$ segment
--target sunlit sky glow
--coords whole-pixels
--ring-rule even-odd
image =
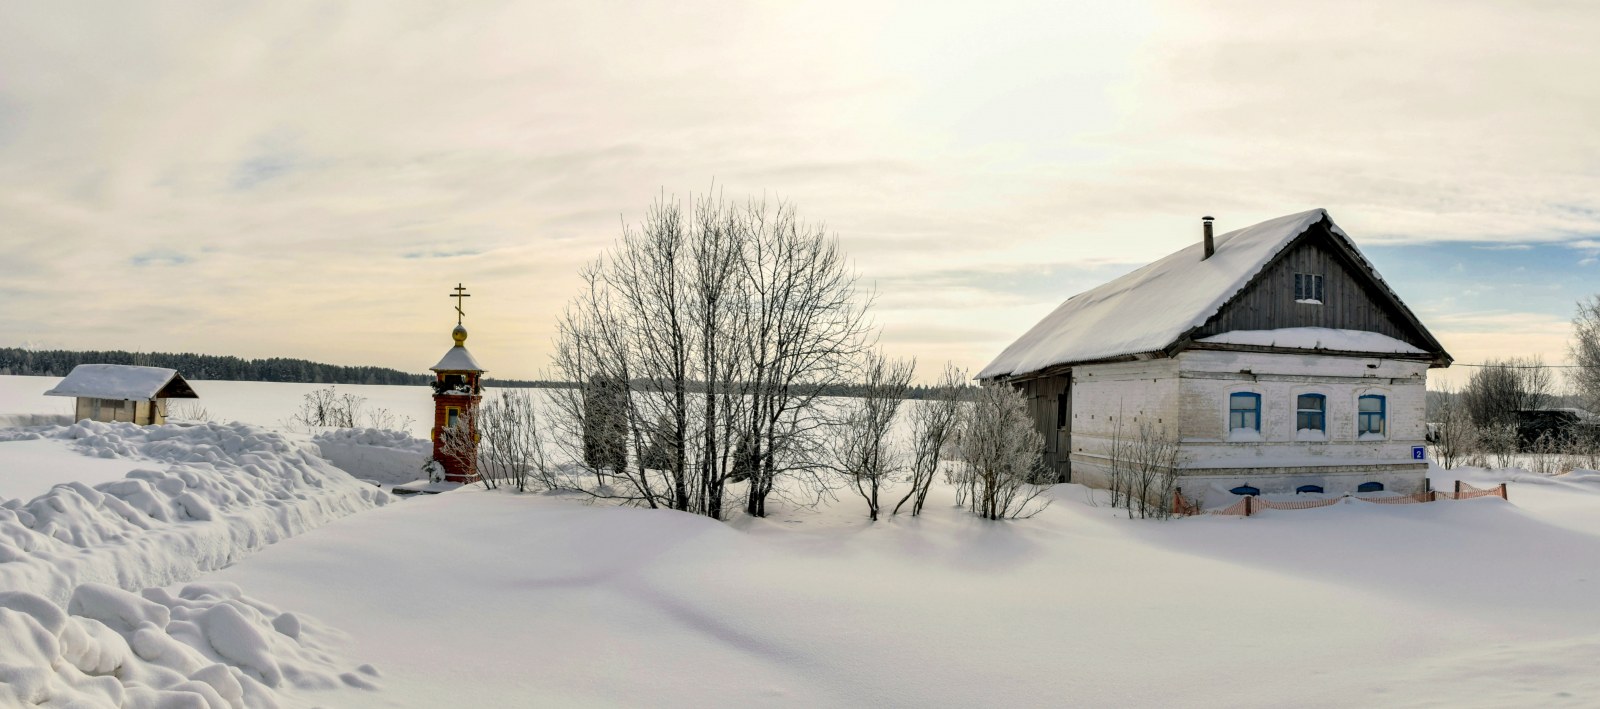
[[[472,349],[495,376],[537,377],[546,366],[556,316],[577,287],[576,274],[660,193],[783,197],[836,233],[879,298],[875,315],[890,353],[917,357],[931,373],[947,358],[975,370],[1063,299],[1195,240],[1200,214],[1215,214],[1223,231],[1311,207],[1326,207],[1460,362],[1519,353],[1563,361],[1573,302],[1600,287],[1600,42],[1600,6],[1588,3],[847,3],[5,3],[0,15],[0,345],[202,352],[426,369],[450,343],[452,285],[467,283]]]

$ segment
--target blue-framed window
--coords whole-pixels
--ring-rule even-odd
[[[1325,489],[1321,486],[1315,485],[1302,485],[1296,488],[1296,494],[1307,493],[1323,493]]]
[[[1243,496],[1256,496],[1260,494],[1260,490],[1253,486],[1245,485],[1243,486],[1235,487],[1229,491],[1233,494]]]
[[[1261,396],[1255,393],[1244,392],[1230,394],[1230,410],[1229,425],[1230,431],[1242,429],[1260,431],[1260,418]]]
[[[1304,430],[1325,431],[1326,397],[1320,394],[1302,394],[1297,396],[1297,430]]]
[[[1383,435],[1386,431],[1386,397],[1381,395],[1362,395],[1358,401],[1358,435],[1373,434]]]
[[[1323,276],[1316,274],[1307,274],[1295,273],[1295,299],[1299,301],[1303,300],[1318,301],[1323,301]]]
[[[1377,492],[1384,491],[1385,488],[1383,484],[1378,482],[1368,482],[1360,484],[1357,488],[1357,492],[1365,493],[1368,492]]]

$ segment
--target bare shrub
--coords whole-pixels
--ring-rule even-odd
[[[1040,498],[1045,488],[1033,483],[1048,473],[1042,464],[1043,438],[1035,429],[1027,408],[1027,400],[1021,391],[1004,383],[979,387],[972,403],[967,405],[959,435],[966,471],[961,482],[968,487],[967,499],[973,512],[988,520],[1028,517],[1036,514],[1048,505],[1048,499]]]
[[[480,439],[477,451],[477,468],[486,486],[492,488],[502,484],[514,487],[519,493],[535,487],[548,490],[557,486],[546,465],[543,445],[539,431],[535,400],[529,392],[521,390],[509,390],[479,407],[476,417]]]
[[[167,415],[168,419],[173,420],[195,422],[210,422],[215,419],[205,406],[193,401],[185,401],[173,405]]]
[[[362,419],[363,409],[367,400],[363,397],[348,392],[341,394],[332,386],[306,393],[300,407],[289,419],[289,423],[310,428],[317,427],[355,428]]]
[[[1139,422],[1136,431],[1125,431],[1123,427],[1125,417],[1119,415],[1113,434],[1110,456],[1112,505],[1126,508],[1129,517],[1165,519],[1173,516],[1181,449],[1176,435],[1167,428],[1148,421]]]

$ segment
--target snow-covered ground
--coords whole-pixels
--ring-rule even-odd
[[[279,433],[231,423],[162,430],[80,423],[25,440],[62,480],[87,476],[86,461],[109,461],[150,471],[122,481],[57,488],[42,498],[0,506],[0,607],[0,707],[45,695],[150,706],[156,689],[253,705],[492,706],[1595,706],[1600,694],[1600,472],[1554,477],[1472,469],[1433,472],[1435,488],[1448,489],[1456,476],[1482,488],[1510,479],[1509,497],[1388,506],[1354,501],[1318,509],[1156,522],[1130,521],[1071,484],[1052,488],[1053,505],[1031,520],[985,523],[953,507],[950,489],[936,488],[924,516],[867,523],[860,502],[846,496],[814,510],[781,509],[774,517],[720,523],[675,512],[608,507],[566,496],[463,490],[393,504],[322,459],[372,471],[424,452],[422,440],[373,431]],[[312,384],[215,386],[206,405],[284,419]],[[371,398],[428,411],[427,397],[398,386]],[[321,510],[281,534],[266,531],[289,510]],[[228,404],[228,392],[272,387],[290,390]],[[1,398],[0,413],[52,413]],[[0,473],[19,450],[0,442]]]

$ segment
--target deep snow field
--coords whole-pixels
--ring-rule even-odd
[[[1447,490],[1457,474],[1482,487],[1509,479],[1509,497],[1401,505],[1347,501],[1327,508],[1157,522],[1127,520],[1073,484],[1052,488],[1053,505],[1032,519],[990,524],[954,509],[948,488],[936,488],[923,516],[867,523],[861,503],[846,495],[817,509],[782,509],[772,517],[719,523],[678,513],[594,505],[570,496],[490,492],[477,487],[399,502],[328,463],[373,479],[426,447],[395,433],[278,431],[310,385],[194,382],[209,413],[246,422],[149,429],[97,424],[0,430],[0,491],[45,496],[0,502],[0,707],[80,699],[88,706],[582,707],[587,706],[1600,706],[1600,472],[1545,477],[1514,471],[1434,471],[1434,486]],[[54,382],[45,378],[0,377],[0,414],[65,414],[36,395]],[[375,404],[422,420],[430,407],[423,387],[361,387]]]

